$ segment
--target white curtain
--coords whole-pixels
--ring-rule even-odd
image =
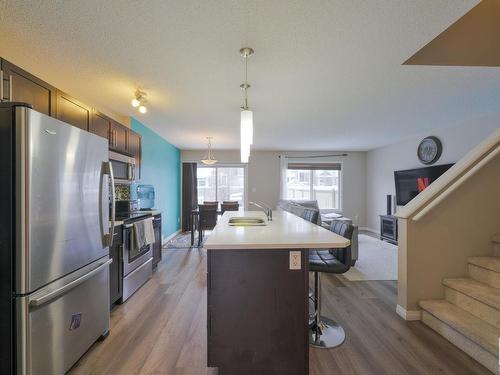
[[[287,159],[285,154],[281,154],[280,156],[279,154],[280,164],[280,199],[285,199],[286,191],[286,175],[288,164],[288,159]]]

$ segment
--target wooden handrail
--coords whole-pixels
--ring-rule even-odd
[[[472,150],[416,197],[394,214],[396,217],[406,219],[412,217],[415,222],[428,213],[453,191],[491,160],[498,154],[500,146],[500,128],[499,128]]]
[[[496,156],[500,153],[500,145],[495,150],[490,153],[484,158],[459,178],[451,185],[446,189],[435,199],[423,209],[419,212],[413,217],[413,221],[417,221],[423,217],[435,207],[473,175],[481,169],[485,165]]]

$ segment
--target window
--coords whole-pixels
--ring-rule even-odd
[[[285,199],[304,200],[317,200],[320,208],[325,209],[341,209],[340,200],[340,179],[341,165],[337,163],[289,163],[286,175],[286,184]]]
[[[245,191],[245,167],[241,166],[228,166],[220,165],[213,167],[197,166],[198,205],[206,201],[216,201],[220,202],[227,201],[238,201],[241,207],[244,207]]]

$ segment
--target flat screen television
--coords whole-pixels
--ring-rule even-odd
[[[443,164],[445,165],[440,165],[415,169],[395,171],[394,173],[396,189],[396,195],[397,205],[405,205],[433,182],[440,176],[450,168],[454,164]]]

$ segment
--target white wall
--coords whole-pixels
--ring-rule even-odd
[[[291,152],[269,151],[252,151],[248,167],[248,201],[260,200],[274,207],[280,198],[280,154],[296,156],[343,153],[338,151],[324,152]],[[365,191],[366,181],[366,152],[348,152],[348,157],[321,159],[323,161],[338,161],[342,163],[342,213],[361,226],[365,226],[366,210],[366,195]],[[213,155],[222,163],[238,163],[240,159],[240,151],[215,150]],[[205,155],[205,150],[182,150],[181,155],[181,161],[198,161]]]
[[[368,228],[379,231],[379,215],[386,213],[386,194],[395,195],[394,171],[398,170],[416,168],[425,166],[419,162],[416,153],[418,144],[425,136],[432,135],[437,136],[443,144],[443,153],[436,165],[456,162],[475,146],[488,136],[500,126],[500,114],[493,114],[473,123],[468,123],[452,128],[441,129],[406,141],[375,149],[367,152],[366,166],[367,170],[366,205],[366,220]]]

